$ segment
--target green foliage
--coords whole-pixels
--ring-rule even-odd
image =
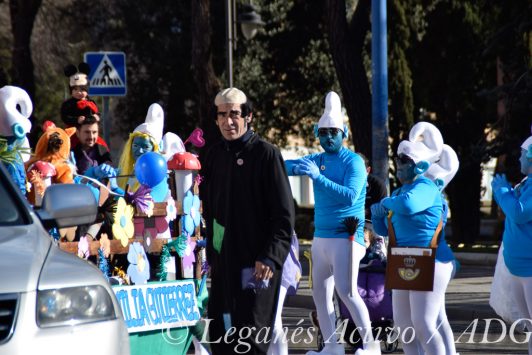
[[[332,89],[340,93],[323,26],[322,6],[319,2],[297,1],[257,1],[266,26],[255,39],[239,45],[235,58],[235,85],[249,93],[251,98],[258,98],[255,102],[255,115],[254,128],[280,146],[287,144],[288,135],[296,135],[309,144],[314,141],[312,128],[322,114],[325,94]]]
[[[3,137],[0,137],[0,161],[6,164],[13,164],[22,161],[22,154],[29,154],[31,150],[18,144],[13,144],[9,145],[7,139]]]

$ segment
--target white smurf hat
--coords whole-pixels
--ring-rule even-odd
[[[330,91],[327,95],[325,99],[325,108],[323,114],[319,120],[318,124],[318,128],[337,128],[341,130],[346,133],[344,128],[342,111],[340,98],[337,93]]]
[[[215,100],[215,105],[218,106],[222,104],[242,104],[247,102],[247,98],[243,91],[238,89],[233,87],[234,88],[227,88],[221,91],[216,95]]]
[[[448,145],[444,144],[443,146],[442,153],[438,162],[431,165],[425,173],[424,175],[428,178],[435,182],[441,189],[445,188],[454,177],[458,171],[459,165],[459,160],[455,151]]]
[[[29,119],[33,109],[32,101],[26,91],[16,86],[5,86],[0,89],[0,135],[7,137],[14,136],[20,139],[30,131],[32,126],[31,122]],[[16,108],[18,104],[20,111]]]
[[[433,124],[426,122],[419,122],[412,127],[410,132],[408,141],[402,141],[399,145],[397,153],[400,154],[404,154],[413,159],[415,163],[417,163],[423,160],[432,163],[438,160],[441,154],[443,147],[443,138],[440,131]]]
[[[529,137],[522,143],[521,148],[527,150],[529,149],[530,145],[532,145],[532,136]]]
[[[160,146],[163,133],[164,121],[164,112],[161,106],[156,103],[154,103],[149,107],[145,121],[145,122],[136,127],[133,132],[141,132],[149,135],[154,138],[155,142]]]
[[[172,156],[176,153],[181,152],[185,152],[186,150],[185,146],[183,142],[179,136],[172,132],[167,132],[162,139],[162,148],[161,152],[164,157],[168,160],[170,160]]]

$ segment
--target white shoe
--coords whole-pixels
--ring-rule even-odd
[[[358,349],[355,353],[355,355],[381,355],[381,351],[380,342],[378,341],[372,341],[365,344],[363,349]]]
[[[345,355],[345,349],[343,344],[341,343],[328,343],[330,344],[326,344],[324,348],[320,351],[319,352],[315,351],[310,351],[305,354],[308,355]]]

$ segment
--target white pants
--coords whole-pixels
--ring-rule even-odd
[[[438,330],[438,319],[445,301],[445,292],[451,277],[453,266],[452,262],[435,262],[434,288],[432,292],[423,291],[393,290],[393,305],[394,323],[401,333],[405,332],[401,339],[408,340],[402,344],[405,355],[415,355],[424,353],[427,355],[443,355],[447,354],[443,337]],[[411,336],[415,333],[415,337]]]
[[[286,332],[284,332],[282,324],[282,311],[284,302],[287,292],[287,287],[281,286],[279,295],[277,308],[276,315],[273,332],[271,342],[267,354],[270,355],[288,355],[288,343],[287,336]]]
[[[532,277],[519,277],[511,274],[512,282],[512,287],[511,292],[513,296],[518,310],[520,314],[525,315],[527,319],[532,319]],[[529,355],[532,355],[532,340],[528,344],[528,351]],[[527,322],[527,327],[531,326],[530,322]]]
[[[350,297],[351,283],[350,275],[351,243],[355,245],[355,252],[352,260],[357,264],[355,268],[357,274],[353,275],[353,281],[356,286],[358,275],[358,264],[365,254],[366,248],[358,243],[340,238],[314,238],[312,246],[312,262],[313,296],[321,332],[326,342],[336,343],[338,338],[335,332],[336,316],[333,301],[333,296],[335,287],[340,298],[348,309],[357,327],[364,342],[374,342],[368,310],[358,292]]]

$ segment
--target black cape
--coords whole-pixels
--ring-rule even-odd
[[[294,212],[293,199],[283,159],[277,148],[253,134],[245,143],[232,144],[222,141],[212,146],[203,161],[202,168],[204,180],[200,186],[203,203],[203,212],[207,226],[207,251],[208,261],[211,267],[211,285],[208,308],[208,318],[212,320],[209,327],[209,337],[212,342],[222,337],[222,342],[210,345],[214,354],[231,354],[251,348],[247,354],[266,354],[271,337],[281,282],[282,266],[289,252],[291,236],[294,225]],[[243,268],[254,268],[256,261],[266,261],[276,267],[268,289],[242,290],[242,280],[241,276]],[[238,337],[238,330],[232,344],[225,344],[223,340],[225,333],[223,313],[230,314],[232,326],[238,329],[245,327],[256,327],[249,335],[245,340]],[[225,228],[220,252],[214,249],[213,240],[213,220]],[[238,344],[237,340],[246,341],[248,345],[241,345],[235,349]]]

